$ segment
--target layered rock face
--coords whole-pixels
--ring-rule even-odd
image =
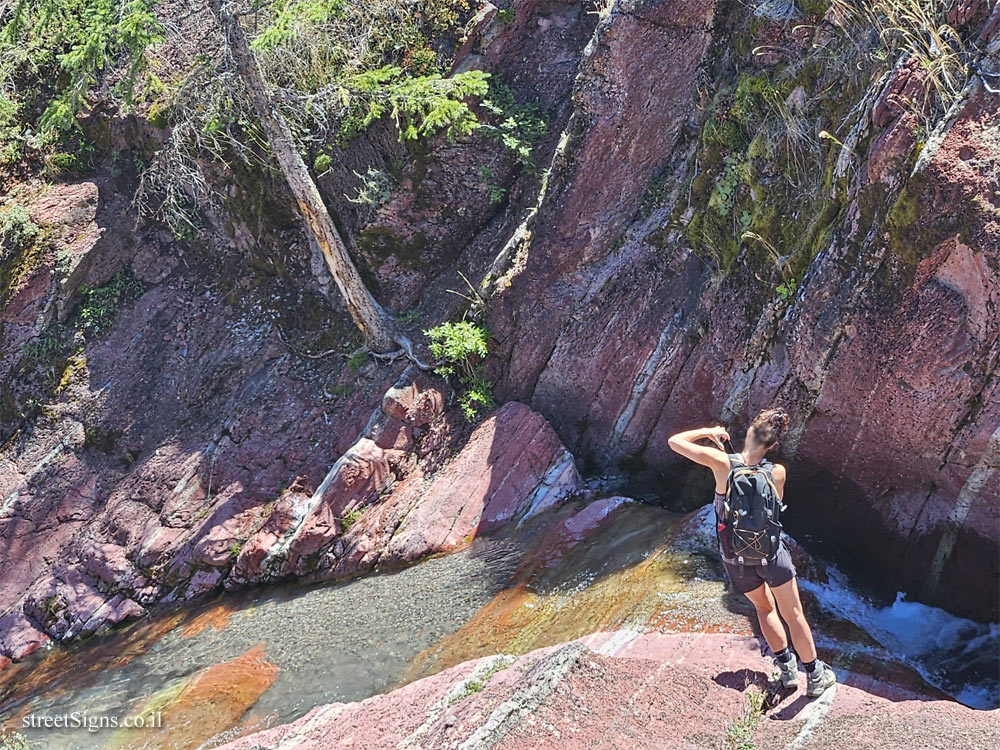
[[[23,487],[13,489],[6,527],[20,532],[5,549],[10,561],[4,583],[5,613],[0,620],[3,652],[16,659],[26,656],[50,640],[83,636],[141,614],[152,604],[193,598],[216,590],[290,578],[318,580],[406,564],[427,555],[461,549],[477,536],[555,506],[578,488],[580,479],[572,458],[543,417],[522,404],[511,401],[472,431],[457,452],[461,432],[449,433],[443,413],[444,394],[406,369],[384,396],[356,441],[337,459],[313,489],[308,478],[300,476],[272,502],[238,498],[232,485],[214,497],[198,484],[197,464],[160,497],[160,511],[129,530],[135,537],[130,543],[107,533],[106,527],[138,520],[114,504],[59,526],[57,535],[49,534],[45,525],[32,526],[21,510],[32,497]],[[44,567],[34,551],[39,547],[50,550],[53,561]],[[74,500],[95,490],[92,478],[69,498]]]
[[[322,705],[294,723],[253,734],[223,746],[226,750],[417,747],[429,750],[437,748],[700,748],[728,746],[733,728],[747,712],[746,691],[765,682],[772,665],[761,658],[754,639],[728,634],[643,634],[615,632],[595,635],[557,647],[536,650],[518,658],[500,655],[468,662],[389,693],[357,703]],[[953,703],[921,700],[923,696],[869,677],[847,673],[821,700],[809,701],[801,694],[761,720],[759,728],[750,730],[755,748],[823,748],[835,744],[861,748],[988,747],[1000,740],[996,711],[978,712]]]
[[[941,117],[914,105],[928,84],[906,58],[862,81],[843,74],[855,63],[837,57],[837,18],[816,10],[789,25],[730,1],[622,0],[599,15],[572,1],[522,0],[509,24],[485,13],[454,66],[484,68],[498,75],[522,101],[537,101],[548,116],[549,132],[536,147],[537,174],[523,173],[487,139],[434,143],[415,157],[377,128],[350,147],[322,187],[381,303],[400,313],[416,305],[423,320],[412,334],[462,310],[460,270],[484,297],[493,348],[487,369],[505,405],[471,435],[448,408],[445,384],[390,366],[344,362],[357,337],[311,272],[308,247],[280,186],[226,175],[227,215],[208,217],[212,244],[186,244],[131,215],[131,184],[108,173],[16,194],[53,240],[53,250],[3,291],[0,479],[0,651],[22,657],[52,637],[72,637],[139,614],[155,603],[288,577],[344,575],[462,545],[469,536],[555,500],[577,485],[570,450],[584,474],[617,474],[630,490],[676,507],[702,505],[707,490],[665,446],[672,431],[721,419],[738,433],[757,409],[777,403],[790,409],[795,428],[780,450],[790,469],[788,524],[887,593],[900,589],[964,615],[997,619],[997,514],[1000,225],[998,201],[997,8],[970,1],[953,20],[977,54],[966,83]],[[52,360],[42,346],[53,324],[71,322],[84,293],[125,270],[143,285],[107,330]],[[384,207],[363,211],[344,199],[345,182],[373,156],[407,161],[398,188]],[[507,202],[492,204],[478,173],[493,163]],[[116,117],[110,127],[120,140],[137,127]],[[205,259],[226,247],[218,266]]]
[[[503,391],[546,414],[585,470],[628,475],[634,486],[673,505],[689,489],[665,438],[678,430],[722,420],[739,435],[755,412],[777,403],[793,413],[794,431],[780,451],[790,465],[790,527],[822,541],[826,552],[888,591],[900,589],[968,616],[996,619],[1000,524],[996,518],[998,451],[997,359],[1000,354],[1000,214],[997,204],[1000,102],[989,77],[972,75],[946,116],[927,126],[915,104],[929,87],[906,61],[857,92],[859,110],[843,126],[816,102],[822,85],[836,86],[845,102],[854,95],[841,70],[823,70],[796,86],[780,84],[812,62],[807,48],[831,43],[835,17],[810,16],[812,38],[759,16],[749,39],[733,35],[729,5],[677,2],[619,2],[598,28],[579,66],[565,152],[554,163],[547,193],[492,307],[490,323],[503,343]],[[782,155],[766,152],[766,120],[746,147],[726,145],[726,161],[712,173],[707,124],[721,129],[761,79],[776,81],[787,109],[801,108],[796,127],[834,130],[842,146],[817,156],[816,175],[827,169],[837,178],[810,189],[803,181],[787,198]],[[717,70],[727,42],[759,43],[770,34],[787,47],[779,56],[747,56],[756,77],[737,77],[732,96],[707,102],[697,89],[705,70]],[[995,70],[998,41],[986,7],[966,34],[985,50],[979,65]],[[720,190],[737,167],[749,175],[742,200]],[[643,207],[656,180],[665,186],[660,208]],[[717,231],[723,199],[731,202],[728,234]],[[784,263],[804,268],[791,292]],[[800,235],[779,241],[787,227],[802,227]],[[920,151],[917,133],[932,127]]]

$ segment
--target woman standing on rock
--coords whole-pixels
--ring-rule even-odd
[[[836,682],[834,672],[818,659],[810,627],[804,616],[796,581],[796,572],[787,547],[781,539],[778,521],[786,476],[785,466],[766,461],[765,455],[776,446],[787,430],[789,418],[783,409],[768,409],[760,413],[748,427],[742,452],[727,453],[722,444],[730,439],[725,427],[714,427],[690,430],[673,435],[667,443],[674,451],[712,470],[715,480],[714,507],[723,562],[734,590],[746,596],[755,607],[763,635],[773,653],[784,688],[796,688],[798,684],[796,653],[802,660],[807,676],[807,696],[817,697]],[[794,652],[790,649],[782,619],[787,626]],[[706,440],[715,443],[717,447],[700,444]]]

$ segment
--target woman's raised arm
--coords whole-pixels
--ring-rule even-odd
[[[722,427],[711,427],[684,431],[671,436],[668,440],[669,447],[676,452],[700,464],[714,469],[722,467],[728,470],[729,464],[728,456],[723,447],[722,440],[729,440],[728,432]],[[699,441],[708,439],[714,442],[719,448],[699,444]]]

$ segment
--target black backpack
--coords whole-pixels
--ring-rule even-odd
[[[726,493],[722,516],[717,518],[717,532],[721,550],[726,558],[736,560],[739,564],[764,565],[774,558],[780,547],[781,524],[779,520],[780,514],[785,507],[781,502],[771,471],[773,465],[765,459],[755,466],[748,466],[737,452],[729,456],[731,469],[727,479]]]

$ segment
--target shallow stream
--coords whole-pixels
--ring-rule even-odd
[[[750,606],[723,585],[720,567],[674,536],[680,516],[646,505],[629,502],[581,544],[552,546],[544,528],[575,509],[566,507],[512,538],[479,539],[462,552],[425,561],[400,571],[358,578],[341,584],[263,589],[135,623],[122,631],[71,648],[55,648],[0,673],[0,723],[24,733],[33,747],[60,750],[209,748],[240,734],[298,718],[317,705],[365,698],[471,658],[500,652],[521,653],[598,631],[621,628],[751,633]],[[940,610],[902,602],[881,609],[854,592],[833,568],[827,585],[803,584],[822,649],[855,668],[859,653],[879,667],[888,660],[920,682],[936,686],[975,708],[1000,705],[997,681],[997,628],[957,619]],[[160,714],[161,730],[24,729],[23,717],[75,713],[92,717]]]

